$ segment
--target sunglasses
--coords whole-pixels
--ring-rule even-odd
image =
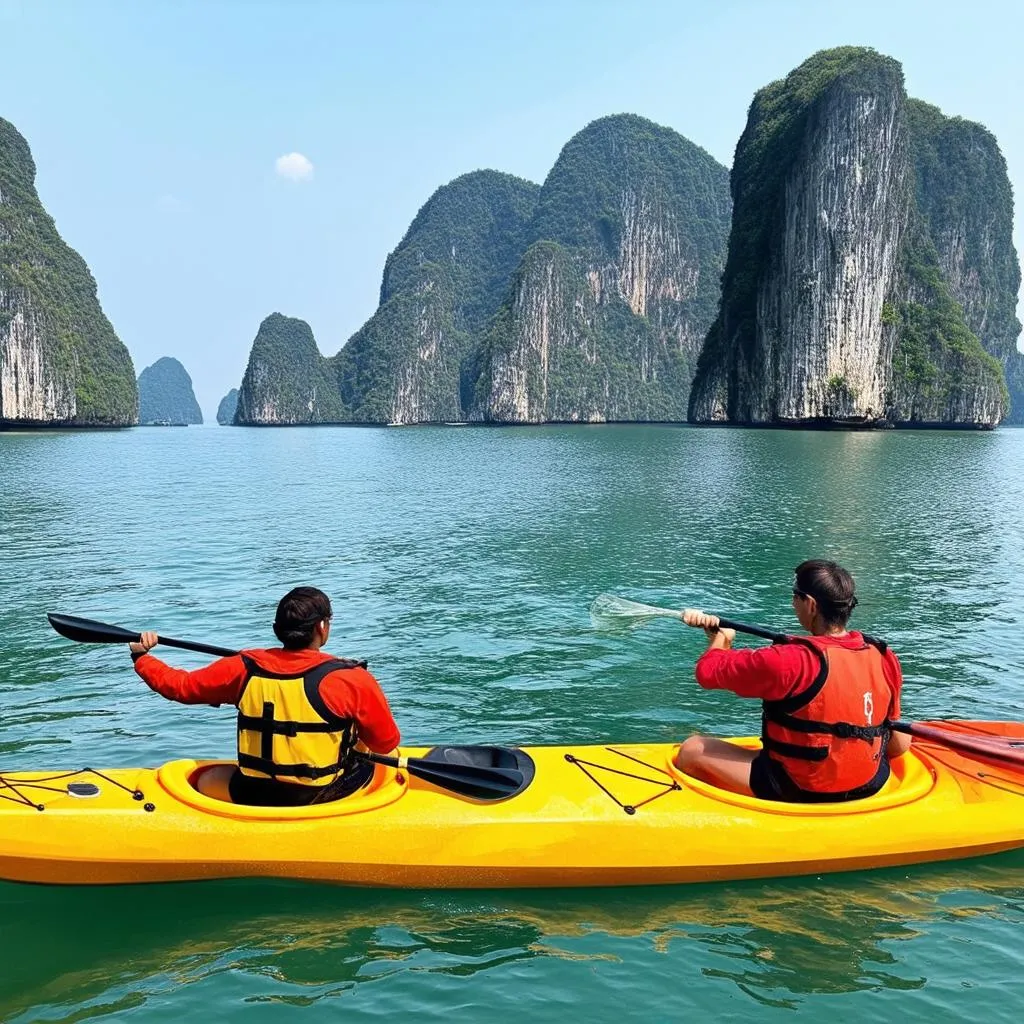
[[[793,588],[792,593],[793,597],[796,598],[807,599],[810,595],[797,588]]]

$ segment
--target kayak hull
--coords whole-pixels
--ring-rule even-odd
[[[193,780],[214,761],[178,760],[155,769],[0,773],[0,879],[55,884],[145,883],[240,877],[293,878],[358,886],[425,888],[517,888],[672,884],[827,873],[972,857],[1024,847],[1024,772],[983,763],[932,743],[915,743],[912,751],[894,763],[891,781],[873,798],[841,804],[793,805],[763,801],[725,792],[679,773],[670,762],[676,746],[644,744],[526,748],[537,769],[532,783],[516,796],[496,802],[460,797],[382,765],[368,786],[345,800],[302,808],[245,808],[196,792]],[[974,723],[1001,735],[1024,735],[1022,724]],[[69,794],[68,781],[91,794]],[[422,756],[426,750],[402,749],[407,756]]]

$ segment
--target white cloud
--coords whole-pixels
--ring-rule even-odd
[[[293,181],[299,181],[306,180],[312,177],[314,168],[310,160],[298,151],[279,156],[275,162],[275,168],[278,175]]]

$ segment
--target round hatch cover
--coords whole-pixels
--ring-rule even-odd
[[[100,789],[96,784],[87,782],[73,782],[67,784],[67,791],[70,796],[81,798],[97,797],[100,793]]]

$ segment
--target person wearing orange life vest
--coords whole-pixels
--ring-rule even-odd
[[[796,618],[811,636],[793,636],[768,648],[733,650],[734,630],[718,627],[718,617],[688,608],[680,616],[687,625],[706,628],[710,646],[694,667],[697,683],[705,689],[727,689],[740,696],[762,699],[762,750],[749,750],[710,736],[691,735],[680,747],[673,761],[682,771],[726,789],[764,799],[793,802],[832,802],[868,797],[882,788],[890,774],[890,761],[908,750],[911,737],[890,731],[887,724],[900,716],[901,667],[895,654],[884,643],[845,628],[856,603],[854,578],[832,561],[809,560],[796,567],[792,598]]]
[[[238,765],[213,767],[197,776],[200,792],[217,796],[226,788],[234,803],[264,806],[300,805],[344,797],[367,783],[374,766],[354,756],[358,743],[377,753],[389,753],[399,745],[400,733],[377,681],[366,669],[366,662],[333,658],[322,650],[330,635],[332,609],[327,595],[313,587],[296,587],[278,603],[273,629],[283,648],[243,651],[192,672],[173,668],[149,653],[159,640],[154,632],[143,632],[138,643],[129,644],[136,673],[157,693],[185,704],[234,704],[237,708]]]

